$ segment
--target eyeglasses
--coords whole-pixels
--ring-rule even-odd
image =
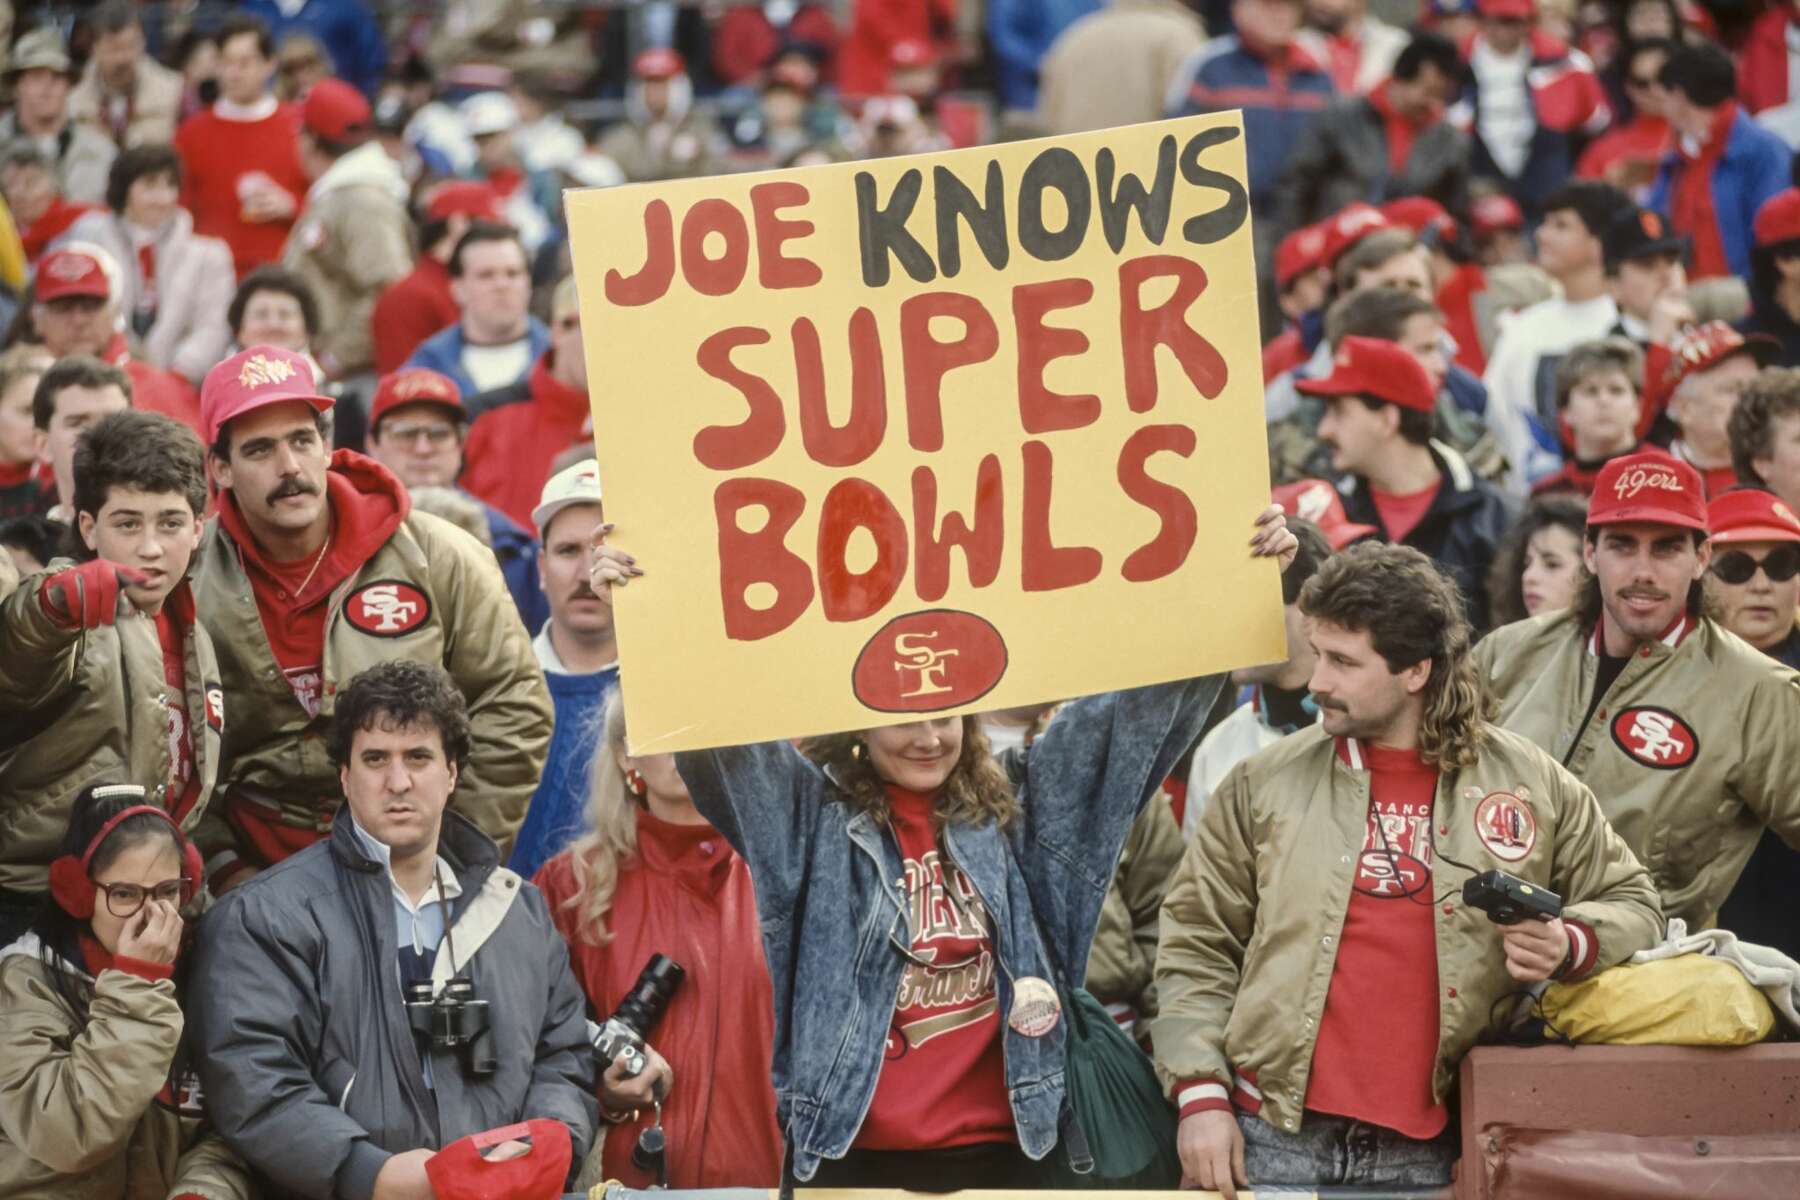
[[[1714,559],[1710,569],[1715,576],[1726,584],[1739,585],[1749,583],[1759,568],[1772,583],[1786,583],[1800,573],[1800,546],[1786,545],[1774,550],[1759,560],[1742,551],[1732,551],[1719,555]]]
[[[172,880],[147,888],[131,883],[97,884],[106,894],[107,907],[113,916],[124,919],[134,916],[150,898],[179,906],[185,887],[184,880]]]
[[[381,440],[392,440],[402,444],[412,444],[424,437],[432,447],[441,447],[448,444],[456,435],[456,426],[445,423],[429,424],[397,424],[385,426],[380,435]]]

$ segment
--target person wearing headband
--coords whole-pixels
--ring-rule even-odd
[[[73,804],[58,856],[50,866],[50,888],[27,932],[0,951],[0,1195],[115,1200],[152,1193],[178,1200],[245,1200],[252,1195],[247,1170],[207,1123],[184,1032],[181,998],[184,923],[180,911],[201,890],[200,858],[173,818],[137,783],[99,783],[84,788]]]

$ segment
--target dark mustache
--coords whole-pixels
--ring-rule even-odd
[[[302,480],[294,478],[284,480],[279,486],[268,494],[267,501],[271,503],[283,498],[300,495],[312,495],[318,493],[316,488]]]
[[[1325,696],[1314,694],[1314,700],[1321,709],[1330,709],[1334,711],[1347,711],[1347,705]]]

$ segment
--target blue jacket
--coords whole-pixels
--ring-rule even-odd
[[[1174,117],[1242,108],[1251,198],[1256,206],[1272,205],[1274,190],[1285,170],[1286,163],[1306,126],[1337,95],[1330,78],[1297,43],[1288,49],[1288,71],[1273,73],[1266,61],[1247,50],[1236,35],[1214,37],[1183,65],[1169,98],[1164,115]]]
[[[387,45],[367,0],[307,0],[298,12],[288,17],[274,0],[244,0],[240,8],[264,21],[278,44],[290,32],[304,32],[320,40],[329,54],[337,76],[373,98],[387,65]]]
[[[1101,7],[1101,0],[987,0],[987,21],[999,97],[1004,108],[1030,110],[1037,105],[1038,65],[1060,33],[1079,18]]]
[[[699,810],[745,858],[753,878],[775,1004],[773,1072],[778,1114],[799,1180],[811,1179],[821,1158],[840,1158],[851,1148],[874,1095],[912,933],[899,882],[904,862],[892,832],[849,805],[838,784],[785,741],[677,755],[677,766]],[[989,914],[999,970],[995,978],[999,1012],[1010,1013],[1015,977],[1054,978],[1045,945],[1079,985],[1101,909],[1131,822],[1198,735],[1225,678],[1214,676],[1084,698],[1066,706],[1024,757],[1015,752],[1006,758],[1022,813],[1008,830],[990,823],[946,826],[942,846],[973,882]],[[1063,1105],[1066,1021],[1038,1039],[1003,1029],[1005,1071],[1019,1142],[1027,1156],[1041,1160],[1055,1148]]]
[[[1778,136],[1766,130],[1740,109],[1732,121],[1724,152],[1714,168],[1711,181],[1712,209],[1732,274],[1749,281],[1752,274],[1753,228],[1756,211],[1771,197],[1789,186],[1794,153]],[[1665,156],[1647,202],[1648,206],[1670,218],[1677,173],[1687,167],[1677,152]],[[1691,235],[1691,230],[1677,229],[1682,233]]]
[[[513,598],[528,632],[535,637],[549,616],[548,601],[542,589],[538,566],[540,548],[536,537],[500,510],[465,492],[482,505],[488,524],[491,546],[510,594]]]
[[[460,321],[433,335],[420,344],[402,368],[424,367],[440,372],[455,382],[462,396],[466,400],[481,391],[462,365],[461,358],[467,344]],[[529,316],[527,336],[530,352],[522,379],[550,346],[549,329],[535,316]]]
[[[533,796],[513,846],[508,868],[525,879],[533,878],[541,866],[581,834],[587,826],[591,771],[600,732],[601,714],[608,695],[617,683],[617,668],[575,675],[551,671],[544,672],[555,710],[552,738],[538,789]]]

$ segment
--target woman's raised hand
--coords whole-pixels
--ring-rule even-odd
[[[615,526],[611,523],[603,523],[595,528],[591,545],[590,586],[597,596],[609,605],[612,600],[611,588],[615,584],[623,587],[632,578],[643,574],[634,557],[618,549],[605,544],[605,537]]]
[[[1298,539],[1286,526],[1283,509],[1277,505],[1271,505],[1258,516],[1255,523],[1255,531],[1250,543],[1254,557],[1278,557],[1281,569],[1285,572],[1295,559],[1298,547]]]

